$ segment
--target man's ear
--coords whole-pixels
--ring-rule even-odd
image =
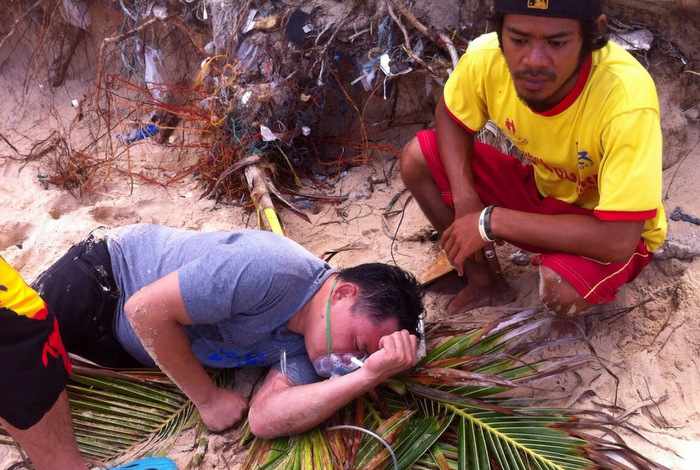
[[[602,36],[606,34],[608,29],[608,20],[607,15],[603,14],[597,18],[595,22],[597,29],[597,31],[598,35]]]
[[[333,300],[338,301],[344,299],[354,300],[358,296],[359,292],[358,286],[353,283],[349,282],[345,282],[341,281],[335,288],[333,294]]]

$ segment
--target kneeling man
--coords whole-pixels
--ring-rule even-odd
[[[497,31],[474,40],[450,77],[436,111],[435,130],[423,131],[405,147],[401,161],[402,178],[429,219],[443,233],[441,243],[452,265],[468,278],[468,285],[451,303],[452,312],[463,311],[499,297],[503,286],[492,242],[503,240],[539,255],[542,302],[560,314],[575,314],[593,305],[613,301],[619,288],[636,277],[666,238],[667,224],[661,198],[662,174],[662,141],[656,88],[648,72],[623,48],[607,40],[600,0],[573,1],[496,0]],[[490,145],[475,142],[475,132],[492,125],[513,144],[508,155]]]

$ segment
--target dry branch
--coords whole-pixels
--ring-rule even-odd
[[[13,35],[19,23],[23,20],[37,7],[42,3],[42,0],[37,0],[34,4],[29,7],[26,11],[13,22],[12,26],[9,31],[0,41],[0,48],[1,50],[7,39]]]
[[[437,45],[446,49],[450,57],[452,63],[452,67],[455,69],[459,60],[459,55],[451,39],[444,32],[436,31],[432,28],[427,27],[419,20],[413,14],[403,2],[402,0],[389,0],[399,11],[413,27]]]

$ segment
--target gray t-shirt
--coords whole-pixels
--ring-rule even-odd
[[[303,336],[288,331],[286,323],[316,292],[333,271],[331,267],[291,240],[268,232],[248,230],[235,232],[202,233],[153,225],[132,225],[115,231],[106,238],[114,276],[121,293],[115,318],[116,337],[124,348],[146,367],[155,365],[137,337],[123,311],[125,302],[140,289],[174,271],[178,271],[180,288],[186,309],[194,325],[184,327],[195,355],[204,365],[216,368],[231,368],[247,366],[279,366],[282,351],[286,351],[287,373],[289,379],[296,384],[310,383],[319,380],[307,355]]]

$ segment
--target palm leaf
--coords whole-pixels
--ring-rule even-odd
[[[438,339],[416,369],[405,376],[396,378],[380,391],[379,402],[386,418],[364,399],[357,400],[367,411],[362,426],[382,437],[393,448],[400,468],[412,468],[423,470],[469,469],[530,470],[578,470],[610,465],[612,451],[629,463],[629,469],[662,468],[626,447],[619,436],[612,442],[586,433],[587,429],[610,431],[613,422],[593,419],[581,420],[572,411],[529,408],[512,408],[508,403],[527,402],[521,398],[516,401],[508,392],[517,392],[543,378],[558,375],[587,363],[592,358],[580,355],[533,360],[528,360],[528,353],[539,350],[547,341],[536,336],[539,328],[546,330],[551,320],[536,318],[536,312],[529,309],[488,324],[464,328],[463,324],[446,322],[430,326],[431,336]],[[326,439],[336,462],[345,465],[332,468],[371,469],[392,468],[389,452],[376,440],[364,436],[355,461],[347,461],[352,440],[341,441],[332,431],[314,435],[316,439]],[[299,438],[287,439],[290,456],[297,452],[313,455]],[[272,455],[263,453],[244,465],[245,469],[260,468],[259,462]],[[328,468],[307,459],[310,469]],[[342,411],[334,420],[343,422]],[[253,450],[260,441],[255,438]]]
[[[502,469],[573,470],[609,466],[624,459],[629,469],[661,468],[628,448],[611,427],[621,424],[606,415],[521,407],[529,400],[515,399],[512,394],[544,377],[555,376],[587,362],[590,357],[576,356],[529,360],[529,352],[536,351],[546,342],[536,335],[538,328],[546,326],[549,320],[536,318],[533,310],[519,313],[489,324],[466,327],[460,323],[446,321],[428,327],[437,340],[417,369],[392,381],[388,387],[381,388],[374,402],[362,397],[336,415],[332,422],[358,425],[378,435],[393,448],[399,467],[427,470],[466,469]],[[157,371],[118,371],[77,364],[67,387],[72,410],[74,428],[80,450],[91,459],[101,463],[122,461],[143,455],[166,452],[174,437],[199,420],[195,408],[165,375]],[[331,468],[374,469],[389,468],[393,465],[385,446],[375,439],[352,432],[316,429],[302,435],[270,441],[253,438],[245,425],[241,443],[252,443],[242,468],[274,470],[318,470]],[[591,430],[604,431],[606,440],[591,434]],[[216,380],[223,383],[230,380],[227,375],[219,375]]]
[[[460,419],[458,443],[460,468],[478,470],[491,468],[489,463],[490,457],[495,457],[501,468],[534,468],[551,470],[584,469],[593,467],[593,462],[582,456],[582,451],[585,441],[575,438],[560,430],[551,427],[566,420],[556,415],[549,417],[544,414],[536,416],[507,415],[486,411],[457,407],[449,404],[445,406]]]
[[[164,450],[168,442],[185,428],[194,424],[197,416],[193,404],[173,385],[152,384],[144,386],[139,379],[113,378],[101,378],[75,374],[70,378],[67,388],[72,414],[75,433],[78,446],[82,453],[91,459],[104,463],[110,461],[120,462],[129,457],[137,457],[147,454],[154,454]],[[159,382],[166,376],[161,375]]]
[[[116,464],[146,455],[164,454],[182,431],[200,422],[193,404],[166,375],[157,370],[114,370],[86,364],[75,358],[74,372],[66,387],[71,408],[73,426],[79,449],[86,457],[95,462]],[[230,382],[230,375],[223,372],[218,372],[213,376],[220,385]]]

